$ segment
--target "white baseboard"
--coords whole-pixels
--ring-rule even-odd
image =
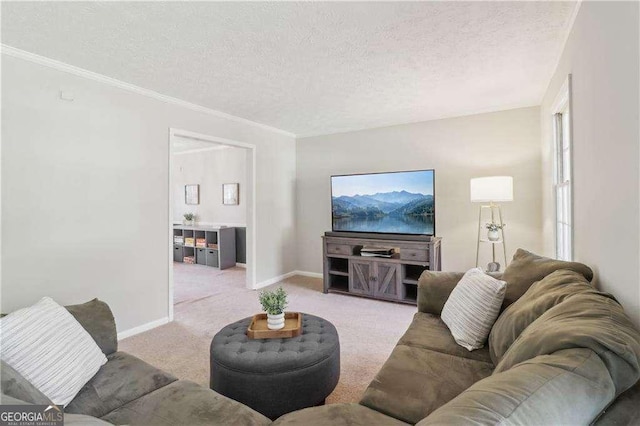
[[[236,262],[235,266],[236,265],[238,267],[245,268],[246,270],[246,263],[242,263]]]
[[[323,274],[314,272],[294,270],[285,274],[278,276],[272,278],[261,282],[256,285],[253,289],[259,289],[271,285],[275,284],[284,280],[288,278],[296,275],[315,278],[323,278]]]
[[[314,272],[304,271],[296,270],[295,272],[294,270],[294,275],[297,275],[306,277],[319,278],[323,278],[323,274]]]
[[[285,279],[295,275],[297,271],[292,271],[285,274],[278,276],[272,278],[261,282],[256,284],[257,285],[253,288],[255,289],[259,289],[270,285],[275,284]]]
[[[146,323],[141,325],[118,333],[117,336],[118,341],[119,341],[125,338],[133,336],[152,329],[157,327],[169,323],[169,317],[165,317],[160,319]]]

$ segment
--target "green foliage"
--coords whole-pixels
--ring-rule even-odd
[[[185,220],[190,221],[191,221],[195,218],[195,214],[193,213],[186,213],[182,216],[184,216]]]
[[[287,305],[287,294],[285,290],[281,287],[280,287],[274,291],[262,291],[259,296],[259,301],[262,306],[263,310],[269,314],[274,315],[279,314],[283,312]]]
[[[486,228],[490,230],[491,231],[496,231],[505,227],[506,225],[507,224],[502,224],[502,225],[495,223],[486,223]]]

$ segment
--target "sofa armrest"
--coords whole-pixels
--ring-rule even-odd
[[[112,313],[108,305],[104,302],[96,299],[90,301],[82,304],[66,306],[65,307],[92,337],[105,355],[108,355],[117,351],[117,333],[115,321]]]
[[[420,277],[418,284],[418,292],[417,299],[419,312],[435,314],[440,315],[446,301],[453,290],[464,274],[461,272],[446,272],[424,271]]]
[[[463,276],[465,272],[451,272],[429,271],[424,271],[421,276],[418,283],[418,294],[417,299],[419,312],[435,314],[440,316],[445,303],[453,290]],[[503,272],[497,272],[487,274],[497,279],[501,279]]]

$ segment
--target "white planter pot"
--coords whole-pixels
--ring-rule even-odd
[[[487,236],[489,241],[497,241],[500,239],[500,235],[499,230],[488,230]]]
[[[283,328],[285,324],[284,313],[281,313],[276,315],[268,314],[267,315],[267,325],[269,329],[274,330],[278,330]]]

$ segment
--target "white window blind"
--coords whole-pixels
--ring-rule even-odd
[[[566,101],[560,110],[554,114],[554,130],[556,167],[555,174],[556,221],[556,258],[563,260],[572,260],[573,253],[572,252],[573,231],[572,226],[572,196],[571,153],[570,114],[568,106],[568,96]]]

